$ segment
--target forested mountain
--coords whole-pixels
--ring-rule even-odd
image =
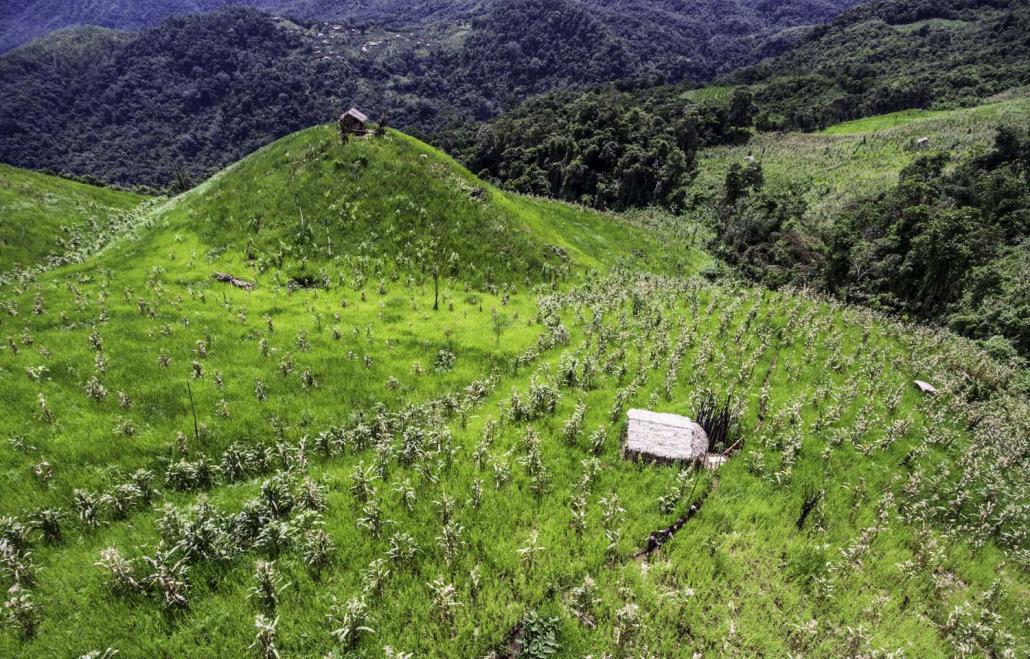
[[[425,24],[433,21],[463,17],[482,11],[497,0],[105,0],[101,2],[82,0],[29,0],[20,5],[15,2],[0,8],[0,53],[62,28],[86,25],[132,30],[155,26],[169,17],[201,14],[230,7],[251,7],[311,20],[345,20],[379,23],[398,27]],[[806,8],[805,3],[798,3],[799,7]]]
[[[151,26],[171,16],[208,12],[230,5],[243,4],[254,6],[272,6],[275,0],[253,0],[241,2],[237,0],[147,0],[143,2],[136,0],[108,0],[104,2],[86,2],[82,0],[29,0],[24,3],[12,2],[2,3],[6,6],[0,10],[0,52],[6,51],[57,30],[71,26],[88,25],[120,29],[133,29]]]
[[[646,152],[645,159],[659,156],[649,150],[666,130],[680,135],[671,142],[689,164],[696,148],[737,139],[741,129],[776,130],[814,130],[843,120],[909,109],[973,104],[1004,90],[1030,84],[1030,5],[1020,0],[947,0],[927,4],[905,0],[882,0],[847,11],[830,26],[818,28],[782,55],[724,78],[727,87],[693,91],[689,84],[614,86],[574,93],[559,91],[533,100],[484,125],[471,123],[442,134],[437,138],[479,174],[519,190],[550,195],[611,208],[653,204],[681,207],[684,195],[671,192],[667,184],[650,180],[632,195],[597,194],[593,181],[606,175],[630,177],[617,154]],[[681,168],[680,180],[688,178],[692,167]],[[595,139],[606,155],[598,160]],[[662,163],[681,162],[662,155]],[[576,173],[585,166],[590,177]]]
[[[0,9],[0,53],[64,27],[90,25],[120,29],[137,29],[156,25],[168,17],[199,14],[234,6],[248,6],[307,20],[353,21],[399,27],[409,27],[482,16],[492,9],[512,4],[495,0],[150,0],[108,0],[104,2],[86,2],[82,0],[33,0],[20,7],[10,6]],[[702,58],[714,51],[730,51],[729,43],[750,37],[791,27],[825,22],[858,0],[792,0],[788,2],[769,2],[765,0],[581,0],[623,35],[642,39],[641,44],[653,55],[663,58]]]
[[[626,78],[674,79],[688,75],[701,80],[725,69],[754,62],[794,38],[781,35],[792,26],[826,18],[852,0],[802,0],[777,4],[724,0],[689,3],[642,0],[517,0],[478,3],[382,2],[360,5],[311,2],[294,5],[301,14],[334,13],[371,19],[388,15],[416,17],[423,25],[409,29],[280,18],[251,8],[234,8],[197,16],[176,17],[138,33],[102,31],[95,28],[61,31],[0,57],[0,160],[26,167],[95,175],[107,181],[165,186],[183,169],[196,179],[287,133],[328,119],[344,105],[356,104],[396,125],[425,134],[451,123],[489,118],[531,95],[557,88],[583,87]],[[469,21],[436,21],[469,11]]]
[[[818,28],[782,56],[733,75],[732,81],[753,85],[760,111],[755,121],[760,129],[793,128],[807,130],[858,117],[945,104],[968,104],[1014,86],[1030,84],[1030,2],[1018,0],[875,0],[843,14],[830,25]]]

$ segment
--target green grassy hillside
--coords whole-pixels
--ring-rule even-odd
[[[42,263],[49,257],[60,255],[89,240],[111,222],[113,217],[125,213],[139,205],[146,198],[133,193],[92,186],[0,164],[0,277],[18,266],[28,267]]]
[[[975,108],[943,111],[906,111],[838,124],[817,133],[757,133],[747,145],[710,148],[702,151],[692,192],[706,198],[718,196],[729,166],[752,156],[762,164],[766,182],[775,187],[798,185],[807,191],[810,216],[829,219],[852,200],[882,192],[896,184],[900,170],[926,152],[916,148],[916,141],[923,137],[929,138],[928,150],[948,152],[960,158],[984,152],[993,142],[997,127],[1004,124],[1024,125],[1030,115],[1030,98],[1024,93]]]
[[[189,193],[157,206],[132,230],[92,258],[0,291],[0,437],[0,584],[7,592],[0,656],[228,656],[493,656],[870,655],[1025,654],[1026,650],[1027,404],[1018,373],[997,364],[967,342],[806,295],[710,283],[691,274],[705,261],[672,231],[490,189],[432,150],[403,135],[339,145],[324,126],[279,141]],[[621,450],[626,411],[637,406],[693,415],[707,395],[727,401],[738,423],[723,449],[741,449],[716,473],[626,461]],[[426,254],[446,253],[438,309]],[[648,537],[687,514],[682,530],[649,554]],[[213,272],[230,272],[257,284],[251,292],[216,282]],[[938,396],[921,396],[910,383],[916,376],[938,386]]]
[[[571,269],[592,268],[621,257],[649,260],[664,259],[663,268],[687,267],[701,255],[687,250],[669,262],[652,235],[588,209],[507,195],[480,181],[443,153],[396,131],[381,139],[352,140],[341,146],[334,127],[323,126],[296,133],[251,156],[175,204],[164,214],[169,227],[200,227],[199,235],[206,249],[228,259],[245,258],[259,273],[277,266],[289,273],[316,275],[330,263],[350,263],[369,276],[385,276],[396,269],[425,274],[436,268],[450,277],[477,284],[528,283],[554,279]]]
[[[7,301],[0,332],[20,366],[8,365],[4,374],[16,373],[0,395],[10,413],[4,423],[12,435],[33,442],[39,393],[46,393],[49,404],[77,410],[45,433],[55,438],[48,454],[65,465],[40,493],[28,489],[4,498],[0,512],[11,512],[31,502],[61,501],[87,478],[105,480],[108,467],[153,466],[188,411],[183,406],[184,379],[169,389],[168,368],[190,366],[200,347],[222,342],[229,364],[276,362],[284,367],[308,350],[299,340],[258,355],[237,336],[256,336],[220,320],[227,306],[237,308],[240,326],[255,321],[278,328],[283,322],[297,334],[312,319],[321,334],[337,336],[334,348],[356,341],[347,354],[321,357],[317,369],[334,380],[310,391],[329,400],[371,406],[384,395],[389,368],[378,351],[356,349],[364,340],[386,343],[405,369],[438,340],[456,350],[463,333],[472,341],[486,327],[468,317],[496,310],[509,325],[519,315],[532,322],[532,302],[520,294],[525,283],[538,286],[609,269],[607,264],[692,272],[708,260],[692,248],[667,249],[659,243],[670,238],[591,211],[564,204],[506,194],[486,187],[447,157],[402,134],[340,145],[327,126],[297,133],[266,148],[190,192],[157,205],[140,218],[141,230],[113,243],[88,261],[68,266],[34,285],[33,310],[19,312],[13,298]],[[132,407],[106,406],[80,414],[79,399],[91,376],[76,364],[99,358],[95,375],[126,385],[105,384],[110,402],[119,391],[137,390]],[[434,292],[430,268],[438,263],[444,287],[440,304],[454,314],[445,324],[413,312]],[[10,452],[0,462],[12,476],[29,470],[35,453]],[[257,282],[257,290],[246,294],[212,279],[217,271]],[[120,445],[106,441],[113,426],[133,425],[133,441]],[[380,319],[396,331],[372,334],[366,325]],[[377,387],[365,380],[366,369],[384,370]],[[479,358],[490,364],[506,358],[487,348]],[[74,321],[63,311],[93,307],[97,308]],[[154,324],[155,319],[178,308],[183,316]],[[284,409],[296,404],[288,390],[281,392]],[[81,290],[98,283],[96,302]],[[429,351],[422,365],[428,371],[437,351]],[[139,345],[155,346],[150,356],[139,355]],[[168,297],[165,284],[185,292]],[[105,312],[119,314],[118,322],[103,319]],[[105,338],[109,325],[117,329],[112,339]],[[480,289],[494,292],[487,304]],[[308,288],[313,296],[289,295]]]

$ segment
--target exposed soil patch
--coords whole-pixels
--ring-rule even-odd
[[[317,277],[307,275],[291,278],[288,283],[288,288],[292,290],[305,289],[315,289],[326,288],[324,280]]]

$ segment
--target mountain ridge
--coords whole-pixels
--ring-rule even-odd
[[[736,67],[766,53],[752,38],[764,23],[740,19],[758,13],[739,11],[729,23],[714,22],[702,38],[678,51],[661,45],[679,41],[679,31],[662,32],[663,39],[634,40],[634,27],[620,27],[610,14],[578,1],[521,0],[496,5],[467,24],[416,31],[396,31],[319,22],[295,23],[249,8],[238,7],[197,16],[173,17],[140,33],[107,33],[95,28],[65,31],[0,56],[0,82],[10,92],[0,99],[0,160],[24,167],[93,174],[108,181],[165,187],[182,169],[201,179],[263,144],[301,128],[329,120],[343,106],[358,105],[397,126],[424,135],[453,122],[491,117],[529,96],[556,88],[594,85],[620,78],[654,78],[669,75],[714,75],[719,66]],[[88,51],[67,47],[75,39],[92,45]],[[705,6],[715,11],[733,0],[714,0]],[[658,48],[665,60],[650,61]]]

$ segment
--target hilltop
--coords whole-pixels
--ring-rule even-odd
[[[255,272],[281,271],[299,279],[330,282],[329,270],[347,265],[362,279],[413,274],[423,279],[435,269],[449,278],[479,286],[532,283],[565,279],[573,269],[600,268],[622,259],[672,270],[698,260],[688,249],[676,256],[657,251],[657,237],[621,221],[584,208],[507,194],[479,180],[442,152],[397,131],[341,144],[335,126],[321,126],[298,132],[260,150],[170,204],[157,216],[166,229],[193,231],[207,252]]]

